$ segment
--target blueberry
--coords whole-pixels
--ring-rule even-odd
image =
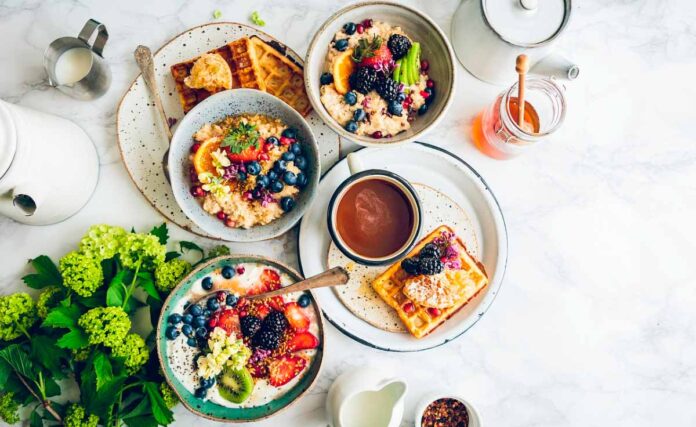
[[[331,73],[326,72],[321,75],[320,80],[321,85],[325,85],[330,84],[333,82],[333,77]]]
[[[303,156],[297,156],[294,161],[294,165],[298,168],[302,170],[304,170],[307,166],[307,161],[305,157]]]
[[[197,340],[194,338],[188,338],[187,340],[187,344],[192,347],[196,347],[197,345]]]
[[[202,286],[204,290],[211,290],[213,286],[213,282],[211,278],[208,276],[202,280]]]
[[[206,389],[210,389],[215,383],[215,377],[212,377],[208,378],[202,378],[200,382],[201,387]]]
[[[307,187],[306,186],[308,182],[307,176],[302,172],[299,172],[297,176],[297,187],[301,189],[305,187]]]
[[[261,188],[266,188],[270,182],[270,180],[268,176],[264,175],[259,175],[257,178],[256,182],[258,187]]]
[[[295,159],[295,155],[293,152],[290,151],[284,152],[281,157],[281,158],[287,162],[291,161]]]
[[[426,113],[428,109],[428,103],[421,105],[421,107],[419,107],[418,112],[419,115],[422,115]]]
[[[358,125],[355,121],[351,120],[345,125],[345,129],[349,132],[354,133],[358,130]]]
[[[279,174],[284,171],[287,167],[287,163],[286,161],[281,159],[281,160],[276,161],[273,167],[274,171]]]
[[[272,181],[270,185],[269,190],[273,193],[278,193],[282,191],[284,187],[284,185],[281,181],[277,180],[279,181]]]
[[[357,102],[357,95],[352,90],[344,95],[344,101],[349,105],[355,105]]]
[[[435,92],[433,88],[426,88],[424,91],[430,95],[426,98],[426,104],[431,104],[435,97]]]
[[[366,118],[366,114],[364,110],[362,109],[356,109],[354,113],[353,118],[356,122],[360,122],[364,120]]]
[[[246,181],[247,177],[247,174],[244,172],[238,172],[237,177],[239,181]]]
[[[193,316],[190,314],[184,314],[182,318],[183,323],[186,324],[190,325],[191,324],[193,320]]]
[[[193,328],[192,326],[188,324],[184,324],[181,328],[181,332],[188,337],[191,337],[193,333]]]
[[[222,268],[221,272],[222,276],[226,279],[231,279],[235,274],[235,269],[230,266],[226,266]]]
[[[172,314],[168,317],[168,322],[175,325],[181,323],[182,321],[182,317],[180,314],[176,313]]]
[[[348,47],[349,43],[347,39],[339,39],[334,42],[334,48],[339,51],[345,51]]]
[[[206,320],[204,316],[202,315],[200,316],[194,317],[194,319],[192,325],[194,327],[199,328],[197,327],[202,327],[206,324]]]
[[[292,145],[291,143],[289,150],[297,156],[302,154],[302,150],[303,152],[301,145],[298,143],[293,143]]]
[[[204,327],[198,327],[195,332],[197,337],[203,338],[204,337],[207,335],[207,329]]]
[[[275,145],[279,145],[279,140],[278,138],[274,136],[270,136],[270,137],[266,139],[266,142]]]
[[[288,212],[292,210],[295,206],[295,200],[290,197],[282,197],[280,201],[280,205],[282,209],[286,212]]]
[[[231,307],[235,307],[238,301],[238,299],[235,294],[231,294],[226,297],[226,302],[227,306]]]
[[[402,115],[403,111],[403,109],[402,104],[397,101],[390,101],[388,105],[388,112],[393,115],[400,116]]]
[[[196,389],[194,394],[196,398],[201,399],[205,398],[207,394],[208,389],[200,387],[202,388],[200,388]]]
[[[356,24],[352,23],[353,22],[348,22],[343,26],[343,30],[347,35],[351,35],[355,33],[356,29],[357,29]]]
[[[202,307],[196,304],[191,307],[190,310],[189,309],[191,315],[195,316],[199,316],[201,315],[203,311]]]
[[[297,302],[299,306],[304,308],[309,306],[311,302],[311,299],[309,295],[307,294],[302,294],[299,298]]]
[[[402,92],[398,94],[396,100],[399,102],[404,102],[406,98],[406,94],[405,94]]]
[[[278,176],[278,174],[276,171],[272,170],[270,170],[269,172],[268,170],[267,176],[269,180],[269,186],[271,181],[277,180]]]
[[[166,329],[165,334],[166,338],[170,340],[174,340],[178,337],[180,333],[175,326],[170,326]]]
[[[211,310],[206,309],[203,313],[203,317],[207,319],[208,318],[211,316]]]
[[[207,300],[207,308],[213,311],[217,310],[220,306],[220,305],[217,299],[215,298],[211,298]]]
[[[252,194],[252,198],[255,200],[257,200],[261,199],[262,195],[261,190],[257,188],[258,189],[254,189],[251,194]]]
[[[288,138],[295,139],[297,136],[297,130],[289,127],[282,131],[281,136]]]
[[[286,171],[283,176],[283,178],[284,182],[288,185],[295,185],[297,181],[297,177],[296,174],[290,171]]]
[[[261,168],[260,164],[256,161],[252,161],[252,162],[247,163],[246,168],[248,174],[253,175],[257,175],[261,172]]]

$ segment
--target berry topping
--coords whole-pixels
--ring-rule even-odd
[[[180,334],[179,330],[174,326],[170,326],[165,330],[165,335],[167,339],[172,340],[176,339]]]
[[[351,88],[363,94],[366,94],[371,91],[374,87],[376,83],[377,79],[377,72],[375,69],[368,67],[359,67],[350,77],[350,81],[349,81]]]
[[[226,279],[231,279],[234,275],[235,272],[233,268],[229,266],[226,266],[222,268],[221,272],[222,276]]]
[[[217,211],[216,217],[222,221],[226,220],[227,218],[227,213],[226,215],[224,211],[219,211],[218,213]]]
[[[440,315],[440,310],[436,308],[432,307],[431,307],[427,309],[428,314],[432,317],[436,317]]]
[[[311,303],[311,298],[308,294],[304,293],[298,298],[297,302],[299,306],[304,308],[309,306]]]
[[[229,151],[229,147],[225,147],[225,150],[228,150],[228,154],[227,156],[231,162],[236,163],[240,163],[249,162],[257,160],[261,151],[261,144],[252,144],[239,153],[233,153]]]
[[[301,332],[293,335],[288,341],[286,345],[289,352],[293,352],[308,349],[312,349],[316,348],[319,344],[318,339],[312,334],[308,332]]]
[[[321,75],[320,80],[321,85],[327,85],[332,83],[333,81],[333,77],[331,73],[326,72]]]
[[[281,181],[275,180],[270,182],[269,190],[273,193],[278,193],[282,191],[284,187],[284,185]]]
[[[395,100],[388,103],[388,112],[393,115],[400,116],[403,114],[403,108],[402,104]]]
[[[430,275],[439,274],[444,270],[444,266],[442,262],[439,258],[427,257],[421,257],[418,262],[418,266],[419,274]]]
[[[349,132],[353,133],[357,132],[358,128],[358,124],[353,120],[351,120],[345,125],[345,129]]]
[[[375,139],[381,139],[383,136],[381,131],[376,131],[370,136]]]
[[[375,85],[375,89],[383,99],[385,99],[387,102],[396,100],[400,93],[400,83],[397,82],[387,77],[382,77],[377,80]]]
[[[350,35],[354,34],[356,30],[356,24],[352,23],[353,22],[348,22],[343,26],[343,30],[345,34]]]
[[[394,59],[396,60],[400,59],[406,55],[411,47],[411,43],[409,39],[405,36],[400,34],[392,34],[388,40],[387,45],[392,54]]]
[[[274,350],[278,347],[280,339],[280,335],[272,330],[262,328],[252,337],[252,344],[256,347],[258,347],[269,350]]]
[[[421,257],[431,257],[440,258],[441,256],[441,252],[438,246],[433,243],[428,243],[423,247],[419,253],[420,258]]]
[[[280,201],[280,205],[283,210],[283,211],[288,212],[294,209],[295,205],[295,202],[293,198],[289,197],[282,197]]]
[[[409,302],[406,302],[402,307],[403,310],[408,314],[410,314],[414,312],[415,311],[415,307],[413,303]]]
[[[371,41],[366,38],[360,39],[353,53],[353,60],[361,66],[372,68],[378,71],[386,72],[391,72],[394,66],[394,62],[392,54],[388,47],[379,36],[374,36]]]
[[[291,302],[285,305],[285,316],[293,329],[297,332],[301,332],[306,331],[309,327],[310,321],[296,302]]]
[[[288,328],[289,324],[283,312],[273,310],[266,317],[263,322],[263,328],[270,330],[280,335]]]
[[[420,62],[420,67],[421,71],[425,72],[428,71],[429,67],[429,62],[425,59]]]
[[[282,131],[281,136],[284,137],[293,139],[297,138],[297,129],[290,127],[288,127]]]
[[[370,28],[373,26],[373,20],[371,19],[366,19],[361,22],[361,23],[365,29]]]
[[[356,26],[356,30],[358,34],[362,34],[364,31],[364,26],[361,24],[357,24]]]
[[[248,174],[253,175],[258,175],[261,171],[261,165],[256,161],[252,161],[246,165],[246,169]]]
[[[419,271],[418,264],[418,259],[416,258],[406,258],[408,259],[404,259],[401,263],[401,268],[407,273],[411,275],[417,275]]]
[[[286,171],[283,175],[283,181],[288,185],[295,185],[297,181],[297,177],[296,174],[290,171]]]
[[[191,188],[191,194],[195,197],[204,197],[206,193],[205,190],[203,190],[201,186],[196,185]]]
[[[299,356],[291,355],[286,355],[279,358],[271,360],[268,365],[269,377],[269,383],[276,388],[286,384],[298,375],[305,367],[307,363],[306,359]]]
[[[347,39],[339,39],[334,42],[334,48],[339,51],[345,51],[348,47],[349,43]]]
[[[243,336],[247,337],[251,337],[258,332],[261,327],[262,322],[258,317],[249,315],[241,318],[240,321],[240,325]]]
[[[428,108],[428,105],[426,104],[424,104],[419,107],[418,112],[419,115],[423,115],[427,112]]]
[[[211,290],[213,286],[213,282],[211,278],[208,276],[203,279],[201,284],[203,289],[206,290]]]
[[[307,165],[307,161],[305,157],[300,155],[297,155],[294,161],[294,165],[301,170],[302,170],[306,169]]]
[[[356,93],[352,91],[347,93],[344,96],[344,101],[349,105],[355,105],[357,102],[357,95],[355,94]]]
[[[288,162],[291,161],[295,159],[295,155],[293,152],[289,151],[286,152],[281,155],[281,157],[282,159]]]
[[[353,117],[353,120],[357,122],[359,122],[365,120],[366,116],[365,112],[364,110],[359,108],[360,109],[355,110]]]
[[[245,267],[241,265],[239,266],[237,266],[236,270],[237,274],[244,274],[245,270]]]
[[[240,319],[238,315],[234,310],[227,309],[215,314],[213,318],[217,318],[218,322],[217,326],[225,330],[228,334],[237,333],[241,331],[240,323]]]

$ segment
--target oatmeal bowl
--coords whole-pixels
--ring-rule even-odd
[[[169,158],[169,169],[172,187],[177,202],[185,214],[205,231],[222,240],[242,242],[258,241],[273,238],[287,231],[299,220],[315,194],[320,174],[320,167],[317,143],[308,125],[302,116],[281,100],[263,92],[251,89],[235,89],[218,93],[206,99],[189,112],[178,126],[171,143]]]
[[[305,84],[309,98],[314,108],[326,123],[341,136],[364,146],[375,146],[413,141],[435,126],[444,115],[452,100],[455,86],[455,69],[453,51],[445,34],[431,19],[418,10],[393,2],[368,2],[351,5],[341,10],[328,19],[316,33],[309,47],[305,63]]]

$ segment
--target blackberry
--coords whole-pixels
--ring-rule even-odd
[[[419,271],[418,260],[418,258],[406,258],[408,259],[404,259],[401,263],[401,267],[402,267],[404,271],[410,275],[417,275]]]
[[[400,92],[400,84],[390,78],[385,76],[378,79],[377,83],[375,85],[375,89],[383,99],[384,99],[388,102],[392,101],[396,101]]]
[[[254,347],[258,347],[269,350],[274,350],[278,347],[280,339],[280,335],[273,331],[268,329],[262,328],[253,336],[252,340],[252,344]]]
[[[392,34],[389,38],[387,45],[392,54],[394,60],[398,60],[406,55],[411,47],[411,43],[409,39],[403,35],[397,34]]]
[[[420,252],[420,256],[423,257],[436,258],[440,258],[441,254],[440,250],[438,246],[432,243],[427,243]]]
[[[284,314],[280,311],[272,310],[266,317],[263,321],[263,328],[274,332],[280,335],[286,330],[289,324]]]
[[[258,317],[249,315],[241,318],[240,323],[241,331],[245,337],[251,337],[258,332],[261,327],[262,322]]]
[[[418,262],[418,269],[420,274],[427,275],[433,275],[441,273],[444,269],[444,266],[440,259],[432,257],[421,257]]]
[[[371,91],[374,87],[377,81],[377,72],[375,69],[368,67],[359,67],[356,72],[355,72],[350,76],[349,81],[351,88],[363,94],[366,94]]]

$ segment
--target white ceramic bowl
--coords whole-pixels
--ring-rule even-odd
[[[328,125],[341,136],[363,146],[379,146],[409,142],[418,138],[437,125],[450,105],[454,94],[456,77],[453,51],[448,39],[442,30],[425,14],[413,8],[390,2],[376,1],[353,4],[342,9],[329,18],[316,33],[309,46],[305,62],[305,84],[309,98],[315,110]],[[388,138],[375,139],[369,136],[360,136],[346,131],[343,126],[333,119],[320,101],[320,76],[325,70],[325,58],[334,36],[347,22],[359,22],[369,18],[402,27],[407,35],[421,44],[421,58],[427,59],[430,65],[428,74],[436,82],[434,98],[426,114],[416,117],[408,130]]]
[[[415,410],[414,421],[415,427],[422,427],[421,421],[424,412],[430,403],[443,398],[450,398],[459,401],[465,405],[469,416],[469,422],[468,427],[481,427],[482,425],[480,416],[472,404],[468,402],[459,395],[438,391],[432,391],[423,396],[423,397],[416,406]]]

